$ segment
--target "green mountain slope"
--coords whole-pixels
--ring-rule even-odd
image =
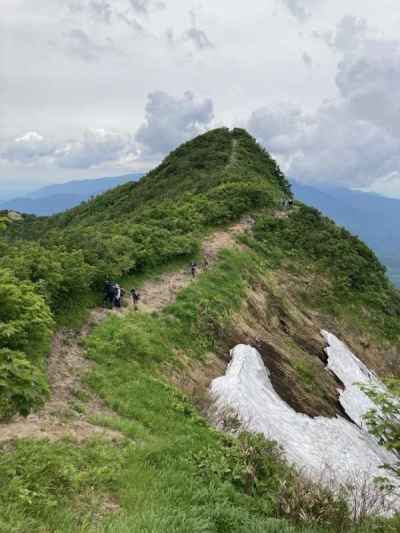
[[[216,129],[180,147],[139,183],[121,186],[69,212],[49,218],[26,217],[8,224],[0,243],[0,417],[0,445],[4,456],[0,464],[0,531],[41,531],[233,533],[397,532],[400,520],[366,520],[355,525],[343,498],[307,480],[287,464],[274,444],[243,431],[238,439],[228,432],[240,429],[235,415],[227,412],[223,434],[209,424],[210,399],[207,392],[210,380],[223,373],[229,350],[237,343],[251,343],[268,361],[275,389],[293,408],[310,415],[340,416],[336,379],[326,371],[320,328],[329,329],[350,345],[365,362],[382,375],[400,375],[400,298],[374,254],[359,240],[313,210],[297,203],[291,210],[281,210],[281,201],[291,194],[286,180],[270,156],[243,130]],[[117,313],[100,308],[102,284],[109,275],[129,289],[133,283],[143,292],[138,312],[129,307]],[[201,266],[207,257],[209,265],[192,281],[187,266],[194,258]],[[34,419],[8,419],[16,411],[25,414],[34,409]],[[76,311],[95,307],[88,320]],[[49,357],[50,330],[58,329]],[[50,392],[46,385],[46,375],[50,376]]]

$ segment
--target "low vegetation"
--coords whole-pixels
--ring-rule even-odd
[[[119,280],[180,259],[194,257],[198,251],[200,238],[211,229],[237,219],[244,214],[275,205],[282,196],[289,193],[289,186],[273,160],[244,130],[219,129],[208,133],[182,146],[166,158],[164,162],[139,182],[121,186],[65,213],[48,218],[29,217],[9,223],[0,240],[0,269],[9,272],[17,284],[28,283],[36,297],[59,324],[77,325],[86,306],[100,300],[104,281],[108,278]],[[44,351],[40,350],[34,358],[26,357],[27,362],[44,382]],[[20,410],[20,402],[9,399],[7,411],[0,405],[0,418],[7,416],[14,410]],[[7,351],[6,364],[10,365],[10,353]],[[8,391],[8,397],[15,398],[14,392]],[[46,345],[47,333],[43,337],[42,345]],[[27,400],[25,410],[30,406]]]
[[[254,237],[246,240],[249,245],[266,259],[271,268],[285,270],[308,277],[313,280],[298,295],[304,305],[313,307],[333,317],[349,318],[353,324],[363,325],[366,331],[373,330],[377,337],[396,343],[400,341],[400,293],[386,277],[384,268],[373,253],[364,243],[344,229],[337,226],[315,209],[300,204],[291,211],[287,217],[275,218],[267,214],[258,217],[254,230]]]
[[[202,398],[189,397],[178,386],[182,379],[190,380],[190,369],[205,367],[210,358],[226,353],[235,327],[235,318],[250,291],[255,292],[265,283],[266,275],[279,269],[297,273],[311,272],[324,282],[299,295],[305,306],[337,316],[355,313],[380,337],[396,344],[399,333],[400,300],[374,255],[363,244],[313,210],[297,205],[287,217],[276,218],[282,199],[291,195],[288,183],[274,162],[245,131],[218,129],[180,147],[139,183],[124,185],[70,211],[47,219],[26,217],[21,221],[3,223],[3,236],[0,240],[0,415],[3,419],[17,412],[25,414],[46,398],[46,357],[55,324],[81,322],[76,307],[85,308],[100,299],[104,278],[137,279],[156,268],[196,256],[202,236],[249,213],[256,218],[254,233],[243,238],[249,248],[223,251],[212,267],[178,295],[176,302],[158,313],[133,312],[111,316],[93,330],[84,343],[88,356],[95,364],[85,379],[85,388],[98,396],[112,415],[92,415],[92,422],[118,431],[123,437],[117,441],[91,440],[78,444],[71,441],[21,441],[2,444],[0,464],[0,531],[22,533],[35,531],[132,533],[396,533],[400,527],[399,518],[354,520],[343,496],[309,480],[287,464],[280,448],[260,435],[251,435],[230,420],[234,434],[225,434],[210,427],[204,415]],[[311,391],[318,389],[309,360],[300,358],[292,363],[303,385]],[[85,409],[84,393],[76,390],[81,410]]]

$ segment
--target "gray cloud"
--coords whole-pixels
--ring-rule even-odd
[[[163,155],[183,142],[197,135],[209,127],[213,117],[213,103],[209,98],[202,101],[197,101],[191,92],[186,92],[182,98],[175,98],[164,92],[159,91],[149,94],[146,109],[146,116],[145,123],[138,129],[135,139],[141,146],[145,157],[157,157]]]
[[[0,153],[0,160],[26,165],[30,165],[37,162],[50,166],[57,166],[63,168],[70,168],[87,169],[95,167],[107,162],[118,162],[125,157],[131,156],[137,151],[131,135],[98,129],[86,129],[81,138],[57,143],[50,142],[36,132],[30,132],[7,143]]]
[[[253,112],[248,123],[250,129],[268,149],[275,153],[292,177],[309,182],[330,182],[348,186],[368,186],[377,181],[398,173],[400,162],[400,109],[396,92],[400,82],[400,64],[397,59],[400,54],[400,41],[368,38],[370,33],[364,21],[346,17],[338,24],[336,35],[332,41],[342,54],[338,67],[336,82],[339,95],[336,99],[319,107],[315,113],[305,114],[300,107],[261,108]]]
[[[351,15],[345,15],[337,25],[336,34],[332,42],[332,45],[339,50],[346,51],[351,49],[361,44],[365,39],[369,33],[366,21]]]
[[[95,167],[107,162],[117,162],[122,158],[134,152],[135,149],[132,137],[127,134],[107,131],[103,129],[89,129],[84,132],[82,139],[70,142],[61,147],[55,154],[56,163],[60,166],[66,168],[88,168]]]
[[[75,28],[68,31],[65,36],[66,50],[67,48],[68,53],[79,58],[84,61],[91,62],[101,59],[105,55],[120,56],[124,55],[115,46],[111,38],[107,37],[103,43],[99,44],[94,41],[86,32],[79,28]]]
[[[313,64],[313,62],[312,58],[310,54],[306,52],[303,52],[302,56],[302,60],[303,62],[307,68],[312,68]]]
[[[213,44],[210,40],[206,32],[198,27],[195,10],[191,10],[189,13],[189,17],[190,21],[189,28],[177,37],[175,38],[172,28],[167,29],[165,33],[166,41],[168,45],[173,47],[182,48],[182,44],[188,43],[198,51],[205,51],[203,50],[214,48]]]
[[[89,8],[97,19],[107,24],[111,24],[111,18],[113,13],[113,9],[110,3],[106,0],[91,0],[89,4]]]
[[[308,11],[305,8],[303,4],[305,3],[304,0],[282,0],[283,3],[287,8],[293,16],[302,21],[306,20],[310,15]]]
[[[208,48],[213,48],[213,45],[209,39],[206,33],[198,27],[195,13],[192,9],[189,14],[191,23],[189,28],[184,34],[183,39],[186,40],[191,41],[195,47],[199,50],[204,50]]]
[[[192,42],[198,50],[203,50],[209,48],[213,48],[213,46],[205,32],[195,27],[192,27],[184,33],[184,38]]]
[[[127,162],[131,162],[141,156],[143,160],[155,161],[183,142],[203,132],[209,127],[213,117],[213,105],[211,99],[197,100],[191,92],[185,92],[182,98],[175,98],[164,92],[155,92],[148,95],[145,121],[138,129],[136,135],[102,129],[86,129],[81,137],[57,142],[50,142],[37,132],[30,132],[4,143],[0,155],[0,161],[28,166],[38,162],[47,166],[71,169],[87,169],[94,168],[107,164],[122,165]]]
[[[80,29],[73,29],[68,32],[66,36],[67,46],[67,50],[73,55],[77,56],[85,61],[93,61],[99,58],[101,49],[96,45],[92,42],[87,33]]]
[[[56,149],[56,145],[46,140],[39,133],[32,131],[5,143],[0,151],[0,159],[10,162],[27,163],[31,163],[43,158],[51,156]]]
[[[134,11],[140,14],[147,15],[151,11],[161,10],[166,8],[165,2],[154,0],[129,0],[132,8]]]

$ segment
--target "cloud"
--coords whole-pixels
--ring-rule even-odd
[[[304,22],[312,16],[311,9],[321,4],[325,0],[280,0],[285,6],[292,16],[296,18],[299,22]]]
[[[199,50],[204,50],[208,48],[213,48],[213,45],[209,39],[206,33],[198,27],[196,19],[196,15],[193,10],[189,12],[190,20],[190,26],[188,30],[184,33],[183,38],[184,40],[191,41],[195,47]]]
[[[135,152],[133,140],[130,135],[98,129],[86,129],[81,139],[69,142],[57,150],[55,157],[56,163],[60,166],[66,168],[80,168],[86,169],[98,166],[107,162],[117,162],[130,153]]]
[[[48,141],[37,132],[29,132],[24,135],[6,143],[5,147],[0,153],[0,160],[28,166],[38,162],[48,166],[57,166],[63,168],[89,169],[108,162],[118,163],[125,158],[130,157],[137,152],[132,135],[114,132],[101,129],[87,129],[79,139],[53,143]]]
[[[149,94],[146,109],[146,116],[144,124],[138,129],[135,139],[141,146],[143,156],[156,158],[165,154],[183,142],[206,130],[210,125],[213,118],[213,104],[211,99],[197,100],[191,92],[185,92],[182,98],[176,98],[164,92],[158,91]]]
[[[181,34],[176,39],[172,28],[167,29],[165,34],[167,45],[174,47],[182,51],[183,46],[181,45],[189,44],[198,51],[205,51],[203,50],[214,48],[213,44],[210,40],[206,32],[198,27],[195,10],[191,10],[189,13],[190,24],[188,29]]]
[[[0,161],[28,166],[38,163],[47,167],[69,169],[89,169],[111,164],[118,167],[137,161],[141,158],[142,162],[156,161],[178,145],[203,132],[209,127],[213,117],[213,105],[210,99],[199,100],[190,92],[185,92],[182,98],[175,98],[164,92],[153,92],[148,95],[145,121],[134,134],[103,129],[87,128],[79,138],[50,142],[37,132],[32,131],[4,143],[0,155]]]
[[[312,68],[313,64],[313,61],[311,55],[306,52],[303,52],[302,56],[302,60],[306,67],[308,68]]]
[[[150,11],[155,11],[162,10],[166,8],[165,2],[154,0],[129,0],[132,8],[135,12],[139,14],[148,15]]]
[[[91,0],[89,4],[89,9],[92,13],[94,17],[98,19],[98,20],[107,24],[111,24],[111,18],[113,13],[113,9],[110,3],[106,0]]]
[[[88,33],[79,28],[75,28],[68,31],[65,35],[66,46],[68,53],[81,59],[86,62],[92,62],[97,61],[105,55],[120,56],[124,55],[115,46],[111,38],[106,38],[103,44],[99,44],[92,40]]]
[[[397,60],[400,53],[400,41],[373,38],[364,21],[346,17],[338,24],[336,35],[331,38],[341,55],[336,76],[337,98],[320,106],[313,114],[306,114],[300,107],[288,106],[260,108],[252,113],[248,123],[249,128],[266,147],[275,154],[291,177],[307,182],[329,182],[346,186],[367,186],[396,173],[400,167],[400,109],[396,92],[400,82],[400,64]]]
[[[362,42],[367,36],[369,32],[366,21],[351,15],[345,15],[337,25],[336,34],[332,44],[337,49],[343,51],[349,50],[363,43]]]
[[[310,15],[308,11],[305,8],[303,4],[305,0],[282,0],[283,3],[294,17],[296,17],[298,20],[303,21],[307,19]]]
[[[26,133],[26,134],[6,143],[0,152],[0,159],[11,162],[30,163],[49,156],[53,153],[56,148],[54,144],[46,140],[38,133],[34,131]]]

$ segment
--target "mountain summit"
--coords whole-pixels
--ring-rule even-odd
[[[365,487],[373,495],[370,513],[381,514],[386,510],[386,494],[375,491],[373,483],[383,461],[395,471],[395,455],[383,449],[368,431],[363,416],[373,403],[355,383],[378,387],[379,396],[387,392],[377,377],[400,376],[400,297],[375,255],[363,242],[313,209],[293,200],[288,182],[268,153],[244,130],[221,128],[207,133],[179,147],[139,182],[122,185],[64,213],[46,218],[26,216],[21,220],[5,221],[0,246],[0,362],[1,368],[0,433],[5,459],[0,465],[0,500],[10,512],[1,518],[9,531],[22,515],[32,531],[57,531],[62,523],[71,531],[83,531],[95,515],[97,531],[191,531],[232,532],[255,531],[315,533],[315,523],[320,531],[369,533],[372,529],[355,528],[354,521],[363,520]],[[386,521],[381,532],[397,531],[398,521]],[[323,479],[326,466],[334,477]],[[129,298],[132,288],[141,298]]]

